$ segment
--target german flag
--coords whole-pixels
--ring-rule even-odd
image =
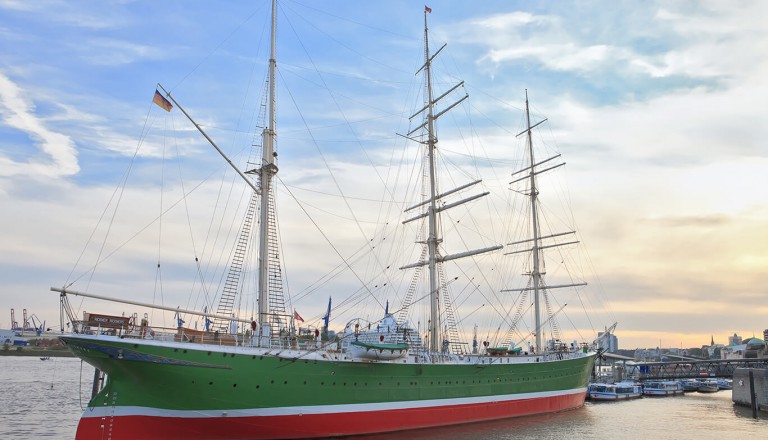
[[[156,90],[154,95],[153,102],[155,104],[169,112],[172,110],[173,106],[170,101],[169,101]]]

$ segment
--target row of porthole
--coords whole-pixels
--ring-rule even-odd
[[[409,382],[409,386],[417,386],[419,382]],[[472,384],[481,384],[481,381],[475,382],[473,379]],[[503,379],[494,379],[493,382],[499,381],[500,383]],[[269,384],[273,384],[276,382],[272,379]],[[284,386],[288,384],[288,381],[283,381]],[[320,382],[321,387],[325,385],[325,382]],[[336,387],[336,382],[332,382],[331,385]],[[395,386],[399,386],[402,384],[398,381]],[[445,382],[445,385],[451,385],[451,382]],[[307,381],[303,381],[303,385],[307,385]],[[345,381],[341,386],[346,386],[347,384]],[[378,385],[383,386],[383,382],[379,382]],[[256,389],[260,389],[260,385],[256,385]],[[355,381],[352,386],[356,386],[358,385]],[[207,384],[213,385],[212,380]],[[367,381],[362,385],[368,386]],[[525,378],[526,381],[532,380],[529,378]],[[441,385],[442,383],[438,381],[437,385]],[[487,383],[491,383],[491,380],[487,380]],[[466,381],[462,381],[462,384],[466,384]],[[434,385],[434,382],[430,382],[430,385]],[[237,387],[237,384],[233,384],[233,387]],[[192,381],[192,385],[196,383],[195,381]],[[504,379],[503,381],[508,381],[508,379]]]
[[[417,386],[419,382],[409,382],[409,385],[413,386]],[[272,379],[269,383],[273,384],[276,382]],[[209,381],[208,385],[213,385],[213,381]],[[324,387],[325,382],[321,382],[320,385]],[[452,382],[446,382],[445,385],[450,385]],[[288,381],[284,381],[283,384],[286,385],[288,384]],[[336,382],[332,382],[332,386],[336,386]],[[233,388],[237,388],[237,384],[233,384]],[[260,389],[260,385],[256,385],[256,389]],[[307,386],[307,381],[304,381],[303,384]],[[379,386],[383,386],[382,382],[379,382]],[[365,381],[364,386],[366,386],[369,384]],[[357,386],[356,381],[352,386]],[[343,386],[348,385],[344,381]],[[397,382],[397,386],[400,386],[400,382]],[[434,382],[430,382],[430,385],[434,385]],[[466,384],[466,381],[463,381],[462,384]],[[492,382],[489,379],[487,382],[488,383]],[[436,384],[441,385],[441,381]],[[526,378],[526,381],[531,380],[528,378]],[[191,382],[194,384],[197,382],[193,381]],[[553,376],[549,376],[550,379]],[[508,381],[505,378],[504,381]],[[473,379],[473,385],[475,382]],[[502,379],[497,379],[500,381]]]

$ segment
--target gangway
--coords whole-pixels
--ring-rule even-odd
[[[732,378],[736,368],[768,368],[768,358],[760,358],[758,359],[725,359],[690,361],[626,363],[626,372],[628,376],[641,381],[648,380],[694,378],[712,377],[725,378]]]

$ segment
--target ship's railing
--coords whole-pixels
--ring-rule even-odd
[[[170,342],[180,342],[194,344],[229,346],[258,347],[259,343],[258,336],[254,336],[250,330],[233,334],[216,331],[208,331],[179,327],[175,328],[158,326],[151,326],[143,322],[139,325],[128,325],[124,326],[108,325],[86,321],[75,321],[80,334],[114,336],[124,339],[140,339]],[[336,342],[328,345],[328,341],[321,341],[317,339],[309,339],[299,338],[285,334],[280,334],[261,343],[263,347],[301,350],[336,349]]]

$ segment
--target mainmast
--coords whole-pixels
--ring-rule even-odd
[[[437,234],[436,197],[437,193],[435,173],[435,149],[436,139],[434,129],[434,108],[431,72],[431,60],[429,56],[429,44],[427,20],[427,10],[425,7],[424,17],[425,65],[426,86],[428,107],[427,116],[427,153],[429,165],[429,180],[430,202],[428,208],[428,235],[427,239],[428,253],[428,264],[430,297],[430,309],[429,344],[431,352],[437,352],[440,345],[439,333],[440,327],[440,316],[439,291],[436,262],[437,252]]]
[[[405,220],[403,224],[426,217],[428,230],[426,243],[428,252],[426,261],[419,261],[400,268],[404,269],[428,265],[429,279],[430,321],[429,326],[429,352],[438,353],[443,344],[440,335],[441,324],[440,299],[441,286],[438,279],[438,264],[455,259],[471,256],[495,250],[502,249],[501,245],[444,256],[440,255],[438,246],[442,240],[439,232],[438,217],[440,212],[457,206],[487,195],[488,192],[471,196],[449,204],[438,204],[443,198],[482,182],[478,180],[439,194],[437,184],[436,149],[437,140],[435,122],[438,118],[468,98],[467,94],[436,114],[435,109],[437,103],[464,84],[461,82],[436,98],[434,98],[431,71],[431,62],[443,49],[445,44],[434,54],[430,56],[429,45],[427,15],[431,10],[425,7],[424,18],[425,63],[416,73],[424,71],[426,86],[426,105],[410,117],[410,120],[423,113],[426,121],[406,134],[407,137],[426,127],[426,141],[416,140],[427,147],[429,199],[406,209],[406,212],[426,205],[426,212]]]
[[[260,328],[260,341],[269,337],[268,317],[269,311],[269,289],[268,280],[269,258],[269,240],[270,220],[275,217],[271,215],[270,196],[272,178],[278,171],[275,161],[274,145],[276,136],[275,82],[276,56],[276,0],[272,0],[271,40],[268,79],[269,92],[268,111],[269,115],[268,125],[262,132],[263,144],[263,154],[260,168],[255,171],[259,176],[259,193],[261,197],[260,214],[258,270],[259,278],[258,307],[258,317]]]

